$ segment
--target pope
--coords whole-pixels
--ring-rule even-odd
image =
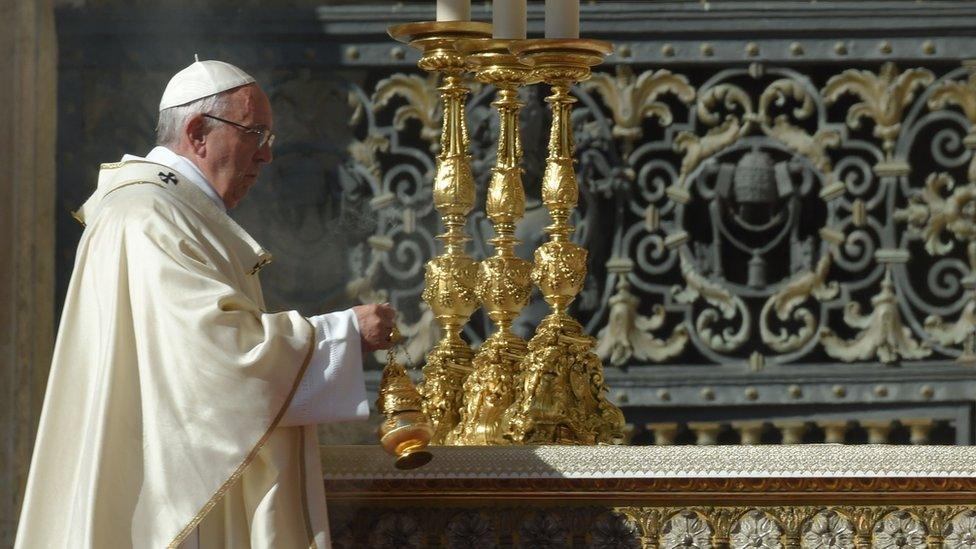
[[[120,162],[102,165],[96,190],[75,215],[85,225],[65,302],[16,540],[16,548],[138,548],[161,547],[202,548],[329,547],[328,526],[315,425],[368,417],[362,362],[363,353],[389,347],[395,312],[387,305],[369,305],[307,318],[295,311],[267,312],[257,274],[272,256],[227,215],[255,183],[262,165],[272,161],[273,121],[269,98],[243,70],[221,61],[197,61],[171,78],[159,104],[158,145],[144,157],[125,155]]]

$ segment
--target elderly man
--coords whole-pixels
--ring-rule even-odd
[[[272,114],[268,98],[246,73],[222,61],[197,61],[173,77],[161,99],[157,146],[144,158],[127,155],[118,163],[102,165],[97,190],[76,215],[85,226],[64,308],[16,544],[23,548],[222,547],[328,547],[328,533],[315,424],[364,418],[368,415],[361,353],[389,347],[394,311],[387,305],[359,306],[347,311],[306,318],[294,311],[267,313],[256,273],[271,256],[227,215],[256,182],[260,166],[272,160]]]

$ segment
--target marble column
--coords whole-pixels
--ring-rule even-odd
[[[0,51],[9,53],[0,57],[0,167],[4,168],[0,182],[0,381],[0,515],[0,547],[12,546],[50,361],[54,335],[54,228],[56,105],[56,42],[52,0],[0,0]]]

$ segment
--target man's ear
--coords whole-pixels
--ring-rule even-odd
[[[204,156],[205,154],[207,133],[206,122],[202,114],[196,114],[188,121],[184,129],[184,136],[192,149],[196,152],[198,156]]]

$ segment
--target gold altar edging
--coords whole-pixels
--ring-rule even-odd
[[[354,501],[387,502],[394,507],[409,501],[461,503],[465,501],[500,502],[515,500],[531,501],[535,504],[558,502],[628,503],[700,505],[720,500],[724,503],[751,504],[792,503],[804,505],[850,503],[876,504],[897,502],[901,504],[976,503],[976,479],[927,477],[897,478],[883,477],[861,478],[830,477],[814,478],[676,478],[661,479],[518,479],[498,478],[468,479],[392,479],[326,480],[325,486],[331,502]]]

